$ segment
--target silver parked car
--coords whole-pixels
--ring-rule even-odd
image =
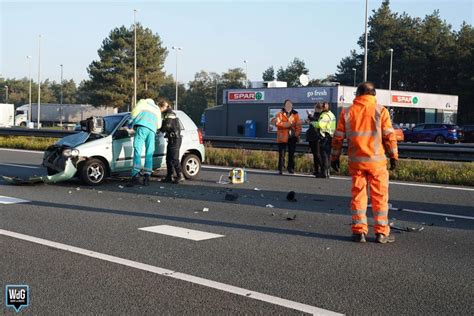
[[[42,165],[47,168],[49,176],[44,178],[45,182],[54,182],[63,181],[77,176],[85,183],[89,185],[100,185],[109,175],[124,173],[130,173],[133,165],[133,137],[127,127],[130,117],[130,113],[121,113],[104,117],[100,124],[98,131],[87,132],[83,131],[63,138],[45,151]],[[192,120],[183,111],[176,111],[181,124],[182,145],[180,151],[180,159],[182,164],[184,176],[188,179],[196,178],[200,173],[201,165],[205,158],[205,151],[201,133]],[[162,133],[157,133],[155,153],[153,157],[154,169],[166,168],[165,158],[167,141]],[[144,151],[142,157],[142,163],[144,159]]]

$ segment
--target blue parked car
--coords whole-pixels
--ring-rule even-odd
[[[404,136],[406,142],[435,142],[441,144],[448,142],[452,144],[460,141],[459,128],[458,126],[453,124],[433,123],[428,123],[424,124],[419,124],[415,126],[411,129],[404,130]]]

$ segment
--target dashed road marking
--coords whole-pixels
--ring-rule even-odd
[[[0,229],[0,235],[6,236],[39,244],[53,248],[62,250],[114,263],[171,278],[180,280],[237,295],[261,301],[310,314],[315,315],[343,315],[325,309],[273,296],[218,282],[179,272],[126,259],[105,254],[56,242],[51,241],[35,237]]]
[[[20,199],[12,197],[2,196],[0,196],[0,204],[13,204],[24,203],[28,203],[32,201]]]
[[[390,208],[390,211],[399,211],[413,213],[423,214],[439,216],[445,217],[458,218],[465,219],[474,220],[474,217],[468,216],[460,215],[445,213],[441,213],[433,212],[418,210],[409,209],[401,208]]]
[[[157,226],[153,226],[149,227],[139,228],[139,230],[151,232],[171,236],[176,237],[198,241],[206,240],[215,238],[224,237],[224,235],[222,235],[194,230],[174,226],[166,225],[159,225]]]

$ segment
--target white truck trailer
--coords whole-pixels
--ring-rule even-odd
[[[77,123],[92,116],[104,116],[116,114],[118,109],[110,107],[97,107],[87,104],[50,104],[46,103],[40,105],[40,123],[44,126],[52,126],[60,124],[68,124]],[[28,126],[30,106],[29,103],[16,108],[15,125],[18,126]],[[32,104],[31,121],[35,123],[38,121],[38,108],[37,104]]]
[[[15,113],[14,104],[0,104],[0,127],[9,127],[14,126],[14,121]]]

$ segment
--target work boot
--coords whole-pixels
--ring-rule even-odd
[[[283,175],[283,170],[280,169],[279,171],[279,175]]]
[[[161,180],[161,182],[166,183],[170,183],[174,180],[172,180],[172,177],[169,173],[165,178]]]
[[[146,174],[144,175],[143,184],[145,186],[149,186],[150,182],[150,174]]]
[[[133,176],[128,182],[126,185],[126,187],[134,187],[136,185],[141,185],[140,177],[137,173],[137,175]]]
[[[178,175],[173,182],[177,184],[181,182],[185,181],[185,178],[181,172],[179,175],[178,173]]]
[[[294,169],[288,169],[288,173],[291,174],[295,174],[295,173]]]
[[[366,241],[365,235],[367,234],[362,233],[360,234],[354,234],[353,233],[352,238],[354,242],[365,243]]]
[[[376,234],[376,242],[379,243],[383,244],[387,243],[391,243],[395,242],[395,237],[392,235],[385,236],[384,234],[378,233],[380,234]]]

